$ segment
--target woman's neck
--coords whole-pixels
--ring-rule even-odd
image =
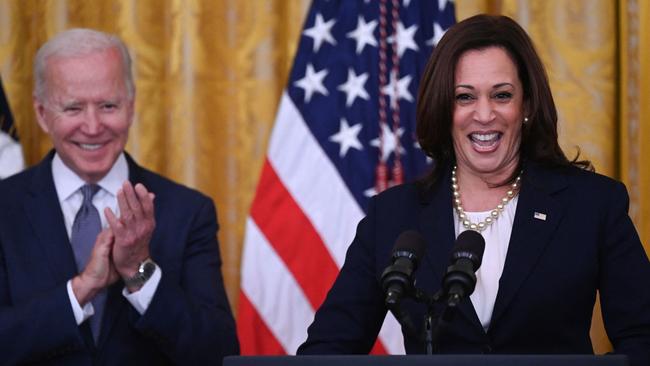
[[[456,172],[458,188],[461,198],[463,208],[467,212],[480,212],[492,210],[500,203],[502,198],[506,196],[507,191],[511,190],[510,184],[502,185],[503,182],[507,181],[517,167],[517,162],[513,162],[515,163],[499,172],[489,173],[478,173],[458,165]]]

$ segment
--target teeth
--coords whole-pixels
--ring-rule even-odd
[[[498,137],[499,134],[497,133],[483,134],[473,133],[472,135],[471,133],[471,138],[475,140],[484,142],[494,140]]]
[[[82,149],[89,150],[95,150],[99,149],[102,145],[103,144],[84,144],[80,143],[79,145]]]

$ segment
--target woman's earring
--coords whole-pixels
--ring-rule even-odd
[[[523,120],[523,124],[527,124],[529,120],[528,117],[525,117]]]

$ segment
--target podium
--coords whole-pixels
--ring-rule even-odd
[[[388,356],[356,355],[323,355],[321,356],[229,356],[224,359],[223,366],[370,366],[514,366],[628,366],[627,356],[621,355],[607,355],[603,356],[585,355],[435,355],[431,356],[423,355]]]

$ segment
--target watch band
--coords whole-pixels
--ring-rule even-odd
[[[146,258],[139,266],[138,270],[135,275],[129,278],[124,278],[123,280],[126,286],[130,288],[135,287],[140,287],[146,283],[148,279],[152,276],[156,269],[157,265],[151,258]]]

